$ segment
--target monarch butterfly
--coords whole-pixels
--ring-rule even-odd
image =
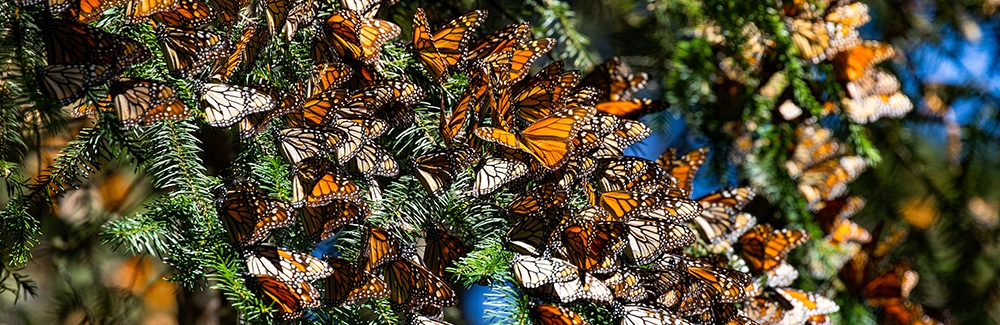
[[[710,310],[714,303],[714,290],[702,284],[698,281],[694,281],[690,279],[683,284],[679,286],[678,302],[676,304],[676,314],[689,317],[704,313]]]
[[[344,259],[333,257],[329,257],[326,261],[332,271],[331,275],[325,279],[325,290],[323,298],[327,304],[338,306],[342,306],[355,304],[364,299],[375,298],[387,298],[390,293],[385,282],[367,271],[361,269],[356,265]]]
[[[649,136],[652,131],[644,124],[640,122],[632,120],[613,118],[617,120],[614,128],[610,129],[610,133],[599,139],[592,150],[591,156],[597,158],[612,158],[621,157],[625,149],[635,143]]]
[[[225,200],[219,205],[222,211],[220,215],[231,243],[239,247],[243,247],[256,244],[268,237],[273,229],[286,227],[295,221],[296,213],[288,202],[254,192],[234,191],[226,194]]]
[[[48,96],[57,100],[60,105],[68,105],[83,97],[90,88],[105,83],[111,76],[107,67],[103,65],[85,64],[57,64],[41,67],[36,67],[36,77],[43,93]]]
[[[684,324],[690,324],[689,322],[671,313],[667,312],[662,309],[646,305],[619,305],[614,312],[615,318],[620,318],[619,325],[661,325]]]
[[[315,280],[329,276],[332,272],[326,262],[310,255],[271,246],[258,245],[250,248],[246,253],[246,261],[249,273],[255,275],[267,275],[283,281],[295,282]]]
[[[68,64],[80,64],[84,62],[105,66],[110,71],[110,75],[116,75],[129,66],[148,59],[151,55],[148,48],[144,45],[128,38],[106,32],[93,26],[65,20],[53,20],[44,22],[42,30],[42,36],[46,49],[47,63],[51,65]]]
[[[604,102],[596,104],[596,109],[600,112],[610,114],[629,119],[637,119],[646,115],[662,111],[669,107],[667,103],[659,100],[647,99],[638,99],[611,101]]]
[[[859,45],[847,50],[838,53],[833,59],[838,79],[843,82],[850,82],[858,79],[871,71],[872,67],[888,58],[893,56],[895,52],[892,46],[875,41],[865,41]]]
[[[434,224],[430,224],[425,229],[425,236],[426,246],[424,249],[423,260],[428,269],[436,275],[444,279],[446,274],[445,268],[453,266],[456,261],[468,254],[470,250],[459,238],[451,234]]]
[[[816,209],[812,206],[822,200],[831,200],[842,195],[847,189],[847,183],[853,180],[862,172],[866,169],[867,165],[863,158],[856,156],[843,156],[838,159],[830,159],[823,162],[806,170],[798,180],[798,188],[805,198],[811,209]]]
[[[796,311],[796,313],[788,313],[802,315],[806,318],[816,315],[821,315],[830,314],[839,311],[839,306],[832,300],[816,293],[806,292],[791,288],[774,288],[776,293],[793,307],[791,309]]]
[[[426,154],[416,157],[413,161],[415,175],[427,191],[433,195],[439,196],[450,187],[457,174],[479,160],[479,155],[477,151],[470,147],[462,145],[453,147],[449,147],[432,151]]]
[[[362,249],[358,259],[366,271],[371,271],[399,257],[400,253],[399,245],[396,238],[389,233],[386,229],[378,227],[366,226],[365,233],[361,247]]]
[[[513,275],[520,285],[526,288],[536,288],[546,284],[576,280],[579,276],[578,268],[567,261],[561,259],[549,257],[545,258],[528,255],[515,255],[512,261],[511,268]]]
[[[559,209],[548,211],[536,216],[525,218],[516,221],[512,221],[513,226],[508,231],[504,239],[511,249],[515,252],[522,254],[540,255],[549,245],[553,238],[554,229],[557,228],[562,216],[567,214]]]
[[[746,317],[757,321],[770,324],[797,323],[803,322],[807,318],[800,314],[796,315],[790,315],[772,295],[767,296],[759,296],[749,299],[742,310]]]
[[[900,261],[894,263],[887,269],[875,274],[869,274],[868,277],[860,287],[860,292],[868,301],[877,305],[889,305],[900,300],[908,299],[910,293],[917,283],[919,276],[905,261]]]
[[[214,83],[206,83],[201,89],[200,101],[205,108],[206,112],[205,120],[213,127],[228,127],[240,121],[249,114],[262,112],[274,109],[276,103],[272,96],[260,90],[251,87]]]
[[[596,170],[597,164],[597,160],[591,157],[583,157],[579,155],[573,155],[562,168],[553,172],[550,178],[556,180],[557,185],[564,188],[568,188],[577,182],[586,180]]]
[[[604,164],[598,168],[601,172],[598,181],[600,191],[620,191],[627,190],[640,193],[666,193],[670,196],[684,196],[682,195],[671,195],[677,191],[678,182],[668,171],[658,164],[648,160],[636,157],[621,157],[605,160]]]
[[[357,155],[365,144],[381,136],[386,130],[386,123],[380,120],[374,119],[339,119],[334,122],[334,126],[338,129],[343,131],[347,135],[334,152],[339,164],[345,164]]]
[[[544,67],[528,80],[526,85],[520,88],[518,93],[522,93],[534,86],[542,84],[552,84],[556,86],[557,90],[553,95],[552,102],[559,104],[565,103],[561,100],[564,95],[568,95],[571,90],[576,87],[580,80],[581,74],[579,71],[565,71],[565,63],[562,61],[553,61]]]
[[[303,26],[309,26],[314,21],[316,13],[319,9],[321,3],[317,0],[308,0],[304,1],[293,1],[286,18],[284,28],[286,40],[292,40],[299,28]]]
[[[325,92],[339,87],[350,79],[353,73],[352,69],[344,63],[332,62],[330,63],[317,63],[312,69],[307,79],[301,80],[293,86],[294,92],[301,96],[307,97],[311,97],[316,94]]]
[[[164,120],[184,120],[190,115],[190,109],[181,101],[173,88],[164,83],[143,79],[121,78],[110,85],[110,92],[119,118],[127,128],[138,124],[147,125]]]
[[[857,46],[861,41],[857,30],[844,25],[831,22],[816,22],[800,19],[786,19],[785,24],[792,36],[793,43],[799,51],[800,57],[815,64],[832,57],[840,52]]]
[[[127,24],[135,24],[144,22],[151,16],[159,13],[172,11],[177,8],[181,3],[177,0],[126,0],[125,18],[124,22]]]
[[[421,315],[414,314],[409,324],[414,325],[454,325],[451,323],[449,323],[436,318],[429,317]]]
[[[667,150],[658,158],[657,163],[664,167],[669,172],[670,172],[677,181],[677,187],[683,189],[686,197],[692,193],[693,187],[693,181],[698,171],[707,159],[709,152],[709,148],[700,148],[691,151],[676,159],[674,158],[676,153],[673,149]]]
[[[912,102],[901,92],[897,91],[889,94],[874,95],[858,99],[846,98],[842,99],[842,103],[848,115],[853,122],[862,124],[874,122],[882,117],[901,117],[912,110],[913,106]]]
[[[717,303],[741,303],[749,298],[748,293],[744,290],[751,285],[752,281],[750,275],[731,269],[723,267],[707,267],[689,266],[686,270],[689,274],[695,277],[715,291],[713,300]]]
[[[320,295],[319,291],[307,281],[299,281],[287,282],[276,278],[272,276],[260,274],[255,276],[256,280],[264,294],[277,304],[279,315],[282,319],[292,319],[300,317],[306,308],[317,308],[321,306]]]
[[[825,230],[828,234],[827,239],[830,243],[839,244],[851,241],[861,243],[867,243],[871,241],[871,234],[863,227],[849,220],[843,219],[835,221],[833,228]]]
[[[389,100],[373,113],[369,113],[369,116],[377,118],[387,122],[390,126],[397,127],[411,125],[414,121],[415,113],[412,108],[413,105],[424,99],[425,95],[423,90],[415,84],[397,80],[387,80],[382,83],[389,87],[388,91]]]
[[[580,79],[580,73],[576,71],[563,72],[564,65],[562,61],[555,61],[544,68],[528,81],[527,85],[521,89],[515,99],[517,116],[530,123],[551,115],[556,108],[562,107],[566,104],[569,92],[574,90]]]
[[[308,206],[304,207],[300,211],[299,219],[301,219],[306,236],[313,242],[319,242],[334,236],[341,227],[350,223],[355,223],[367,219],[371,213],[369,207],[365,201],[361,200],[334,200],[327,205],[319,207],[312,207]]]
[[[558,106],[546,107],[534,107],[530,112],[522,110],[516,113],[522,119],[514,119],[515,124],[519,126],[526,124],[520,122],[535,123],[542,119],[549,117],[573,117],[579,121],[579,130],[585,130],[585,124],[593,120],[595,115],[596,111],[593,107],[596,101],[597,91],[591,88],[584,88],[580,89],[576,89],[572,96],[564,96],[560,100],[565,102]],[[555,91],[552,85],[548,85],[543,92],[549,92],[551,96]],[[510,107],[501,107],[497,113],[510,111]],[[520,106],[523,102],[515,103]]]
[[[850,98],[856,99],[860,99],[878,95],[891,95],[898,92],[900,88],[900,84],[894,75],[880,69],[874,68],[868,70],[858,78],[846,83],[845,88]]]
[[[547,53],[554,47],[556,40],[552,38],[542,38],[529,41],[514,47],[513,55],[510,60],[510,76],[506,81],[511,85],[518,82],[524,78],[530,70],[531,66],[538,58]]]
[[[458,303],[454,293],[449,284],[419,263],[405,258],[399,258],[388,262],[383,271],[384,279],[391,292],[389,298],[390,303],[400,306],[407,306],[411,308],[427,305],[442,307],[447,306],[453,306]]]
[[[848,27],[855,28],[865,24],[870,20],[869,9],[867,5],[860,2],[844,5],[839,5],[829,9],[825,17],[825,20],[832,23],[841,24]]]
[[[308,206],[322,206],[328,204],[333,200],[357,200],[360,195],[359,187],[348,178],[348,174],[325,158],[321,157],[310,157],[297,162],[292,171],[292,197],[293,205],[297,207]]]
[[[470,195],[477,196],[493,192],[504,185],[527,174],[528,170],[528,166],[524,163],[519,161],[502,158],[492,157],[485,160],[482,167],[477,171],[475,181]]]
[[[227,23],[239,15],[240,11],[249,5],[251,1],[249,0],[206,0],[210,6],[218,11],[218,19],[220,22]]]
[[[459,65],[464,57],[471,36],[487,16],[487,12],[483,10],[478,10],[467,13],[457,18],[433,34],[430,33],[426,16],[422,8],[418,8],[414,16],[413,29],[413,44],[418,59],[427,69],[435,81],[442,82],[448,77],[449,70]]]
[[[796,134],[797,140],[789,161],[785,162],[785,167],[791,177],[796,178],[800,176],[803,171],[840,153],[841,149],[840,143],[834,138],[831,130],[815,124],[803,124],[796,128]]]
[[[578,121],[586,119],[593,115],[593,107],[575,107],[570,111],[542,119],[532,124],[517,134],[496,128],[488,127],[480,127],[475,130],[475,134],[480,138],[486,141],[496,143],[511,149],[520,149],[530,154],[547,168],[555,169],[562,165],[568,158],[573,148],[572,139],[580,128]]]
[[[496,84],[508,86],[513,85],[525,77],[533,64],[538,58],[552,50],[555,45],[555,39],[551,38],[541,38],[536,40],[522,41],[514,43],[505,43],[499,48],[494,49],[495,53],[488,56],[482,59],[482,64],[492,70],[492,75]],[[509,90],[504,91],[509,94]]]
[[[347,138],[347,133],[335,128],[319,128],[292,128],[282,129],[279,133],[277,139],[280,151],[287,159],[291,163],[296,164],[299,162],[311,157],[320,157],[334,152],[340,145],[342,140]]]
[[[644,88],[649,78],[646,73],[633,74],[630,68],[618,57],[611,57],[606,61],[585,76],[580,82],[578,87],[590,86],[595,88],[602,92],[601,102],[611,101],[628,100],[634,92]]]
[[[263,12],[266,23],[270,34],[274,35],[278,30],[283,29],[289,15],[291,3],[290,5],[287,0],[267,0],[258,2],[258,6],[263,6],[259,12]]]
[[[70,116],[73,118],[80,118],[86,116],[91,119],[97,119],[97,110],[108,112],[113,110],[112,105],[113,98],[109,94],[103,97],[95,99],[90,99],[83,97],[72,103],[63,107],[70,109]]]
[[[148,17],[154,21],[171,26],[178,27],[196,28],[210,23],[215,20],[218,14],[213,7],[196,0],[179,0],[177,7],[172,10],[155,13]]]
[[[593,220],[588,220],[579,218],[567,220],[557,231],[560,248],[564,248],[565,258],[576,266],[582,271],[602,274],[611,272],[618,264],[616,255],[624,248],[625,234],[624,226],[619,222],[612,222]]]
[[[827,232],[831,229],[835,228],[835,223],[839,220],[844,220],[848,219],[865,206],[865,200],[858,196],[841,197],[833,200],[823,201],[815,205],[815,211],[814,218],[818,223],[821,229]]]
[[[507,206],[508,219],[512,221],[519,221],[531,217],[536,217],[542,215],[547,211],[564,207],[568,201],[568,194],[565,189],[558,187],[551,183],[546,183],[534,187],[514,198]]]
[[[477,61],[481,62],[490,57],[493,57],[507,49],[511,49],[518,44],[524,43],[530,40],[531,34],[531,30],[528,22],[522,22],[509,25],[486,36],[479,39],[479,41],[470,48],[465,59],[468,61]]]
[[[232,51],[225,60],[216,60],[210,71],[210,81],[216,83],[222,83],[226,82],[244,60],[248,46],[258,33],[266,33],[266,31],[258,31],[259,28],[255,25],[251,24],[244,28],[242,35],[235,45]]]
[[[739,213],[745,205],[753,199],[755,193],[750,187],[738,187],[719,190],[702,197],[697,200],[703,207],[702,213],[694,218],[691,222],[696,225],[701,237],[712,244],[718,246],[731,244],[741,235],[756,223],[756,219],[748,214]]]
[[[778,265],[771,269],[766,271],[767,280],[764,285],[770,287],[781,287],[790,285],[798,278],[799,274],[795,267],[790,264],[786,261],[782,261]]]
[[[348,89],[336,89],[314,95],[306,100],[302,113],[293,114],[292,118],[296,120],[294,124],[311,125],[332,125],[335,120],[343,118],[372,118],[380,107],[389,101],[392,92],[388,86],[376,86],[356,90],[350,93]]]
[[[120,5],[120,1],[79,0],[58,0],[56,1],[48,1],[48,8],[50,12],[59,14],[66,19],[72,19],[87,24],[91,23],[102,17],[104,12],[112,7]],[[43,2],[42,0],[36,1],[27,1],[27,3],[22,3],[21,6],[28,6]]]
[[[248,138],[259,134],[262,130],[266,129],[275,118],[294,112],[302,110],[303,100],[296,95],[274,88],[257,87],[258,89],[270,95],[276,102],[276,107],[268,111],[250,114],[238,123],[241,138]]]
[[[321,41],[327,42],[327,46],[333,50],[341,57],[353,58],[371,64],[377,61],[383,44],[399,35],[401,29],[391,22],[359,16],[351,10],[340,10],[332,14],[326,21],[325,36]]]
[[[588,323],[577,313],[565,307],[556,305],[546,304],[540,304],[532,308],[530,315],[532,319],[536,324],[547,325],[587,325]]]
[[[735,320],[740,322],[741,320],[737,319],[738,311],[734,303],[716,303],[700,314],[692,315],[687,318],[693,321],[699,321],[708,324],[729,324]]]
[[[768,224],[758,224],[749,231],[741,236],[738,241],[739,245],[738,254],[745,261],[752,272],[758,273],[769,270],[779,265],[785,258],[788,252],[794,248],[804,243],[809,239],[809,235],[803,230],[780,229],[778,230],[774,229]]]
[[[589,273],[584,273],[579,279],[553,283],[548,286],[542,288],[541,292],[552,294],[562,302],[567,303],[579,300],[586,300],[599,303],[609,303],[614,299],[614,295],[608,287],[594,275]],[[551,291],[547,290],[551,288]]]
[[[377,176],[393,177],[399,173],[399,167],[397,162],[392,156],[392,154],[371,140],[369,140],[359,148],[358,152],[347,162],[346,169],[350,172],[364,174],[366,177]]]
[[[613,272],[603,281],[608,288],[613,292],[615,298],[630,302],[635,302],[646,299],[649,295],[649,293],[644,286],[643,279],[637,273],[627,269],[623,268]]]
[[[637,218],[632,218],[624,223],[627,230],[627,244],[625,248],[625,255],[631,260],[640,265],[648,264],[662,256],[665,252],[689,245],[694,241],[693,233],[686,226],[667,223],[661,221]]]
[[[610,191],[592,195],[592,204],[603,209],[616,219],[640,217],[664,221],[669,223],[682,224],[693,218],[701,212],[701,205],[692,200],[658,194],[637,193],[626,190],[621,191]]]
[[[225,58],[228,53],[229,42],[223,37],[207,30],[181,27],[172,27],[160,25],[155,33],[162,47],[167,68],[173,75],[189,78],[199,73],[206,67],[218,59]]]

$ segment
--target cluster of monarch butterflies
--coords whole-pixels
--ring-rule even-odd
[[[533,39],[528,23],[515,23],[478,38],[474,37],[487,12],[476,10],[434,29],[421,9],[414,14],[411,52],[431,83],[442,83],[462,73],[469,84],[453,108],[441,107],[437,137],[444,144],[438,149],[410,158],[405,167],[379,141],[389,129],[414,124],[413,106],[426,97],[417,80],[388,79],[381,72],[382,47],[401,33],[399,26],[373,17],[383,2],[343,1],[342,9],[319,18],[319,2],[261,1],[265,24],[248,23],[240,31],[227,24],[242,16],[250,0],[104,1],[48,2],[48,11],[60,16],[41,25],[49,65],[36,69],[41,91],[81,116],[95,114],[95,110],[113,111],[124,126],[149,125],[160,121],[189,119],[193,111],[168,82],[126,76],[130,68],[149,59],[153,53],[140,42],[88,25],[111,7],[125,6],[126,24],[152,23],[169,75],[192,80],[205,123],[222,129],[237,125],[241,139],[271,131],[278,151],[291,166],[291,198],[272,197],[251,183],[233,185],[219,197],[219,211],[229,239],[245,258],[248,284],[275,304],[278,317],[298,318],[311,308],[357,304],[369,299],[386,299],[416,324],[442,324],[443,309],[457,304],[448,269],[471,250],[445,223],[429,222],[422,231],[426,247],[419,253],[390,230],[370,225],[371,203],[382,199],[377,177],[391,178],[410,171],[432,197],[459,190],[476,197],[528,188],[505,207],[510,228],[503,239],[515,255],[510,271],[532,299],[531,318],[542,324],[584,324],[583,317],[562,304],[580,300],[609,305],[622,324],[787,324],[820,323],[838,307],[824,297],[787,287],[797,274],[783,258],[808,237],[800,230],[774,230],[741,210],[755,194],[747,187],[727,188],[692,200],[692,179],[709,153],[702,148],[678,157],[670,150],[657,162],[623,156],[624,149],[648,136],[651,130],[635,118],[664,108],[662,102],[631,97],[649,80],[645,73],[634,73],[618,58],[610,59],[585,76],[554,61],[532,76],[531,65],[554,47],[554,38]],[[279,34],[291,39],[302,26],[313,26],[310,75],[285,88],[227,83],[236,70],[252,66],[261,50]],[[828,156],[812,161],[814,151],[831,149],[804,144],[809,158],[798,162],[801,185],[814,193],[816,207],[843,193],[843,185],[860,172],[858,166],[827,166]],[[320,258],[273,244],[272,230],[298,225],[313,244],[338,236],[345,230],[362,232],[361,254],[352,259],[329,256]],[[681,253],[699,237],[720,258],[695,258]],[[836,235],[848,221],[842,215],[832,222],[831,241],[863,241],[859,235]],[[475,175],[471,189],[451,188],[458,175],[468,171]],[[729,258],[743,260],[753,276],[729,268]],[[570,204],[574,195],[586,195],[587,204]]]
[[[856,28],[870,21],[868,5],[861,3],[822,3],[818,5],[827,7],[824,13],[815,9],[814,5],[796,2],[786,5],[787,26],[792,33],[793,41],[798,49],[802,58],[815,63],[826,60],[832,62],[836,79],[847,92],[840,103],[825,102],[824,113],[828,114],[842,111],[852,120],[857,123],[866,123],[873,122],[883,117],[900,117],[912,110],[912,103],[900,90],[900,84],[894,75],[874,66],[895,55],[895,51],[890,45],[875,41],[862,40]]]
[[[823,103],[822,116],[843,113],[854,122],[863,124],[873,122],[883,117],[899,118],[913,109],[912,104],[900,90],[900,85],[895,76],[875,66],[896,54],[892,46],[876,41],[862,40],[857,29],[870,20],[869,9],[865,3],[850,1],[795,1],[779,2],[785,27],[800,58],[811,64],[832,63],[833,73],[831,77],[847,92],[840,94],[828,94],[816,97],[823,98],[838,98],[840,102],[828,101]],[[746,65],[735,64],[732,59],[722,60],[720,67],[729,79],[745,83],[744,74],[757,73],[765,63],[763,59],[776,43],[750,22],[741,35],[745,40],[741,59]],[[804,111],[788,99],[775,108],[784,120],[794,120],[803,115]],[[784,73],[778,73],[768,81],[780,84],[785,77]],[[760,94],[770,97],[777,94],[770,94],[771,89],[765,86],[760,89]]]

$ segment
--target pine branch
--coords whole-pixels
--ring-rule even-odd
[[[38,244],[38,235],[40,234],[39,221],[28,212],[32,203],[29,198],[25,196],[17,196],[10,201],[0,213],[0,252],[4,258],[0,261],[5,266],[23,265],[31,255],[30,250],[34,245]]]
[[[569,66],[581,69],[589,69],[599,62],[599,58],[589,50],[590,40],[583,34],[576,29],[577,24],[576,15],[567,3],[557,0],[544,0],[544,4],[533,1],[526,2],[527,5],[534,6],[533,11],[541,16],[538,27],[533,28],[533,33],[538,36],[555,38],[559,47],[549,53],[559,60],[565,60],[569,62]]]
[[[197,126],[189,121],[171,122],[157,123],[142,130],[138,140],[143,148],[147,148],[146,159],[146,168],[153,177],[153,185],[159,188],[172,189],[171,195],[186,195],[191,197],[197,205],[200,215],[204,216],[208,214],[212,206],[212,195],[210,190],[214,185],[214,181],[206,175],[206,170],[198,154],[203,150],[199,147],[200,141],[192,134],[197,131]]]

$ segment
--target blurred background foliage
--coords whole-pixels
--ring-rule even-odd
[[[859,29],[863,38],[893,44],[897,54],[880,66],[898,76],[904,92],[914,104],[914,110],[901,119],[881,119],[862,128],[839,127],[834,129],[857,153],[875,164],[850,185],[850,193],[866,198],[867,204],[852,220],[872,231],[879,243],[901,238],[886,260],[907,262],[921,278],[910,296],[932,316],[961,323],[1000,323],[1000,172],[1000,18],[997,0],[935,1],[899,1],[867,0],[873,20]],[[531,20],[536,37],[555,37],[560,43],[550,55],[584,71],[613,55],[621,56],[635,71],[648,72],[653,80],[640,97],[663,97],[671,109],[644,118],[655,134],[631,152],[653,158],[669,146],[689,149],[704,145],[713,148],[713,166],[698,176],[716,188],[741,182],[741,176],[779,169],[782,162],[749,158],[763,151],[738,152],[730,124],[783,123],[769,113],[779,101],[754,94],[778,70],[809,74],[813,72],[795,67],[787,53],[766,53],[773,61],[792,66],[766,66],[749,80],[731,81],[719,67],[722,61],[746,51],[739,32],[751,21],[767,34],[782,4],[773,1],[695,0],[472,1],[408,1],[383,9],[379,16],[399,24],[407,36],[414,7],[426,7],[432,22],[441,22],[473,9],[487,9],[492,14],[482,30],[494,30],[512,21]],[[27,261],[17,244],[25,238],[0,238],[4,265],[0,272],[0,323],[66,323],[220,324],[236,322],[236,312],[218,290],[204,290],[217,283],[200,279],[196,289],[167,281],[176,271],[151,254],[134,255],[133,248],[172,245],[170,236],[157,243],[130,243],[127,250],[108,241],[116,235],[108,222],[144,211],[143,205],[165,194],[152,185],[157,177],[145,174],[120,143],[104,151],[99,173],[85,173],[75,188],[31,206],[34,225],[3,215],[0,224],[7,229],[24,228],[39,235]],[[0,203],[9,206],[18,183],[39,179],[63,147],[87,137],[79,132],[94,122],[85,118],[72,120],[56,107],[34,107],[25,115],[14,114],[27,102],[10,101],[20,90],[10,80],[20,73],[13,60],[33,57],[22,52],[11,25],[17,10],[8,2],[3,8],[0,47],[2,111],[0,133],[21,132],[3,139],[22,139],[24,143],[4,143]],[[843,287],[829,271],[815,266],[803,273],[802,283],[837,292],[842,323],[872,323],[880,319],[880,312]],[[815,227],[800,202],[791,199],[751,205],[750,211],[763,220],[792,227]],[[205,129],[195,133],[201,143],[200,155],[210,176],[224,169],[234,157],[204,154],[232,150],[218,131]],[[719,44],[706,29],[711,21],[731,43]],[[794,257],[808,262],[814,246],[806,246]],[[817,108],[799,102],[808,112]]]

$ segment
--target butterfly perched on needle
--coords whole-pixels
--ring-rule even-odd
[[[269,94],[261,90],[252,87],[217,83],[206,83],[201,89],[201,95],[200,100],[206,111],[205,119],[208,124],[214,127],[227,127],[237,123],[250,114],[264,112],[274,109],[276,103],[274,98]]]
[[[432,151],[414,158],[412,163],[414,167],[415,175],[427,191],[433,195],[440,195],[450,187],[458,173],[466,169],[480,159],[478,152],[472,148],[464,145],[460,145]]]
[[[330,305],[339,306],[352,305],[360,302],[364,299],[379,298],[387,298],[390,294],[388,287],[384,281],[370,272],[366,271],[359,266],[342,258],[330,257],[325,260],[331,271],[331,275],[325,279],[323,300]]]
[[[572,139],[580,127],[580,121],[588,119],[595,113],[593,106],[576,106],[565,112],[560,112],[533,123],[526,128],[515,133],[502,129],[490,127],[479,127],[474,132],[480,139],[514,149],[521,149],[542,163],[546,168],[554,169],[566,162],[573,149]]]
[[[312,242],[317,243],[335,236],[342,227],[348,224],[361,222],[367,219],[371,215],[371,211],[367,203],[363,200],[334,200],[323,206],[305,206],[299,210],[298,218],[302,223],[303,229],[307,238]]]
[[[269,275],[263,274],[254,275],[256,286],[267,297],[277,305],[277,313],[279,318],[288,320],[301,317],[307,308],[317,308],[322,305],[320,292],[312,285],[307,281],[285,281]]]
[[[625,100],[631,99],[632,94],[641,89],[645,86],[649,79],[648,75],[642,72],[633,74],[629,66],[624,63],[619,57],[611,57],[584,77],[579,83],[579,87],[590,86],[596,88],[602,92],[601,102]]]
[[[206,29],[177,27],[171,27],[161,24],[156,31],[156,36],[162,47],[168,71],[175,76],[190,78],[202,72],[205,68],[210,66],[216,60],[226,58],[228,54],[229,41],[223,36]]]
[[[455,264],[460,258],[464,257],[471,251],[469,247],[463,243],[459,237],[448,232],[441,227],[435,224],[430,224],[424,229],[426,246],[423,251],[423,260],[428,269],[436,275],[442,278],[445,278],[453,272],[446,272],[446,268],[455,266]]]
[[[259,245],[248,248],[245,252],[247,268],[250,274],[271,276],[283,281],[295,282],[304,281],[309,281],[324,278],[332,274],[328,264],[324,261],[308,254],[268,245]]]
[[[478,10],[467,13],[453,20],[436,32],[430,32],[426,16],[422,8],[418,8],[414,16],[413,29],[413,45],[417,54],[417,58],[429,72],[435,81],[442,82],[446,79],[451,71],[463,63],[471,36],[487,16],[487,12],[483,10]]]
[[[105,83],[112,77],[107,67],[103,65],[87,64],[58,64],[41,67],[36,67],[35,74],[42,93],[57,101],[61,105],[68,105],[72,104],[85,96],[90,89]]]
[[[68,64],[84,64],[103,65],[109,71],[108,75],[117,75],[130,66],[151,58],[151,53],[147,47],[141,43],[123,36],[109,33],[99,28],[77,22],[64,20],[47,20],[41,27],[41,36],[45,45],[47,64],[51,65]]]
[[[195,0],[179,0],[176,7],[172,10],[162,11],[150,14],[149,17],[153,21],[175,27],[184,27],[193,28],[202,26],[215,21],[218,14],[212,6]]]
[[[296,213],[289,202],[255,192],[235,190],[227,193],[224,200],[219,204],[221,212],[220,216],[231,243],[240,247],[254,245],[267,238],[272,230],[289,226],[296,220]]]
[[[347,173],[330,161],[323,157],[311,157],[299,161],[292,169],[292,204],[297,207],[308,206],[323,206],[334,200],[356,200],[361,196],[360,188],[352,181]]]
[[[758,224],[739,238],[739,245],[738,254],[747,264],[751,271],[756,273],[767,271],[781,264],[792,249],[804,243],[809,239],[809,235],[803,230],[781,229],[775,229],[768,224]]]
[[[375,63],[379,58],[382,48],[385,43],[399,35],[401,29],[396,25],[387,21],[361,16],[351,10],[340,10],[332,14],[327,18],[320,41],[325,43],[326,47],[333,51],[336,56],[356,59],[368,64]]]

